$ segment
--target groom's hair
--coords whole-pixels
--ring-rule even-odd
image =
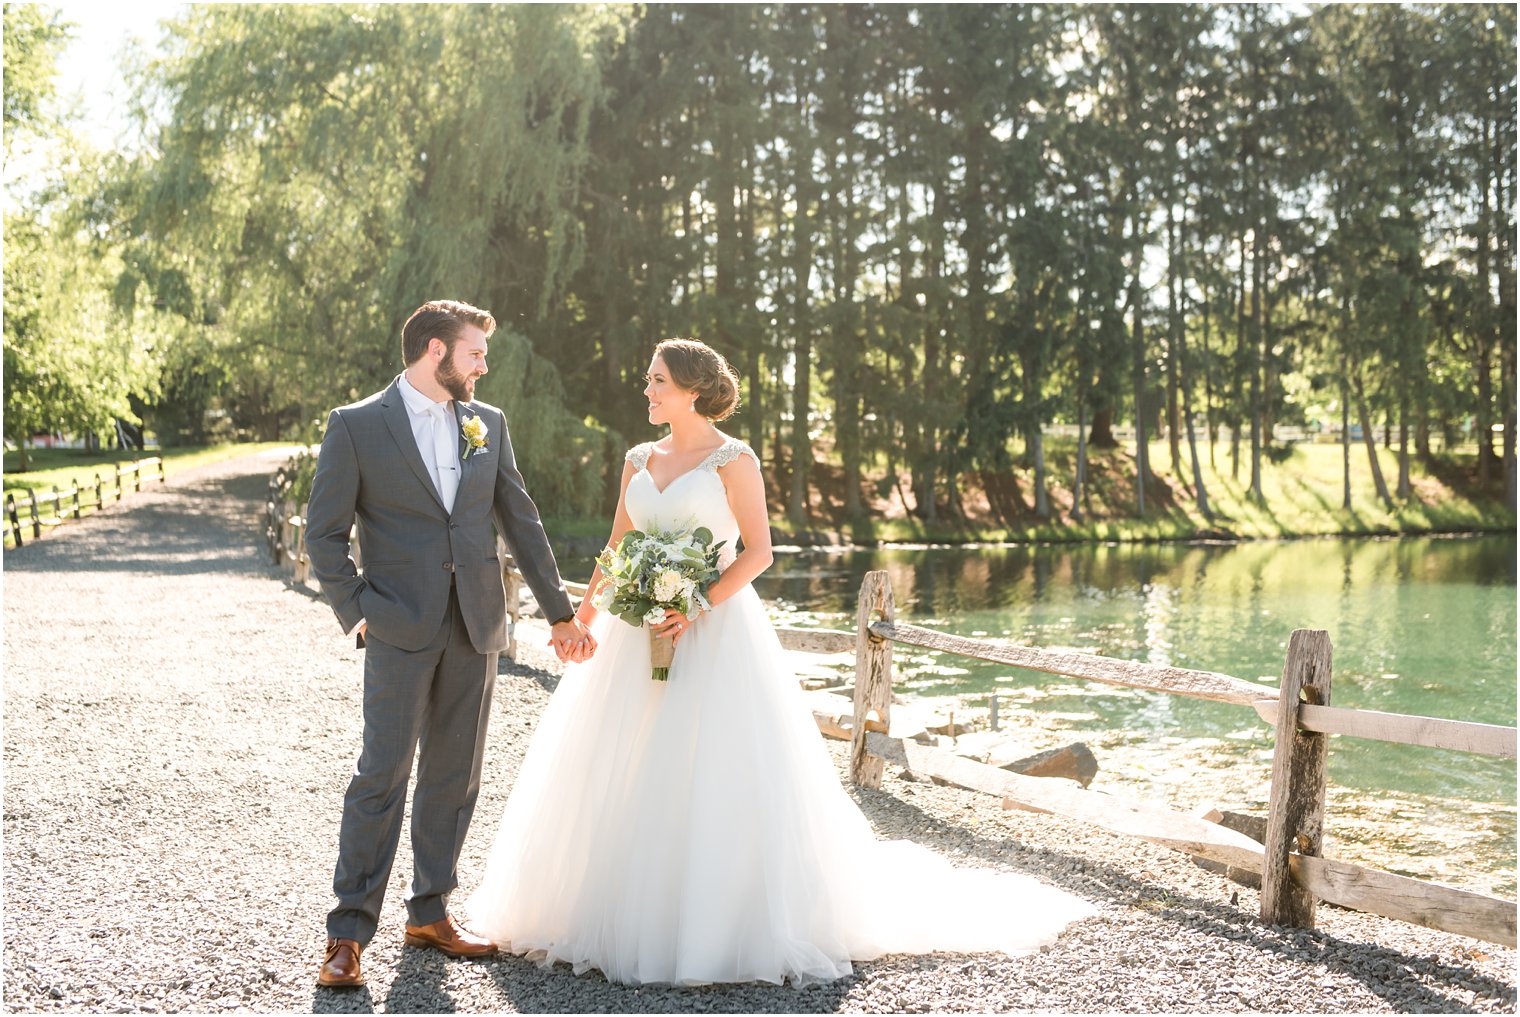
[[[449,300],[434,300],[421,305],[409,318],[402,329],[402,345],[405,364],[411,365],[424,355],[432,338],[437,338],[443,341],[450,351],[461,337],[463,326],[473,325],[479,328],[488,336],[495,331],[496,321],[490,312],[459,301]]]

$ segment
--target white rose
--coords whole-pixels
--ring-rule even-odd
[[[654,607],[643,616],[643,620],[647,625],[656,626],[664,622],[666,614],[665,609],[660,607]]]

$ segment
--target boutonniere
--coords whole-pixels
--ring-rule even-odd
[[[474,454],[489,449],[489,434],[486,425],[479,416],[469,416],[461,422],[461,432],[467,444],[467,448],[462,455],[461,459],[467,459]]]

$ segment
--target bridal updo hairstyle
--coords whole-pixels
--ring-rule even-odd
[[[495,331],[496,322],[491,313],[463,302],[451,300],[433,300],[422,305],[412,314],[403,327],[402,340],[404,362],[408,365],[415,363],[425,353],[432,338],[437,338],[444,342],[450,352],[461,337],[464,325],[474,325],[488,336]]]
[[[739,405],[738,377],[723,355],[696,339],[679,338],[662,341],[655,349],[655,355],[662,360],[676,385],[683,389],[698,394],[693,407],[697,413],[715,422],[731,417]]]

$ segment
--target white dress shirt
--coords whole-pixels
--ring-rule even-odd
[[[461,476],[460,431],[451,400],[436,402],[419,391],[403,373],[400,377],[398,387],[408,411],[414,439],[446,510],[451,512]]]

